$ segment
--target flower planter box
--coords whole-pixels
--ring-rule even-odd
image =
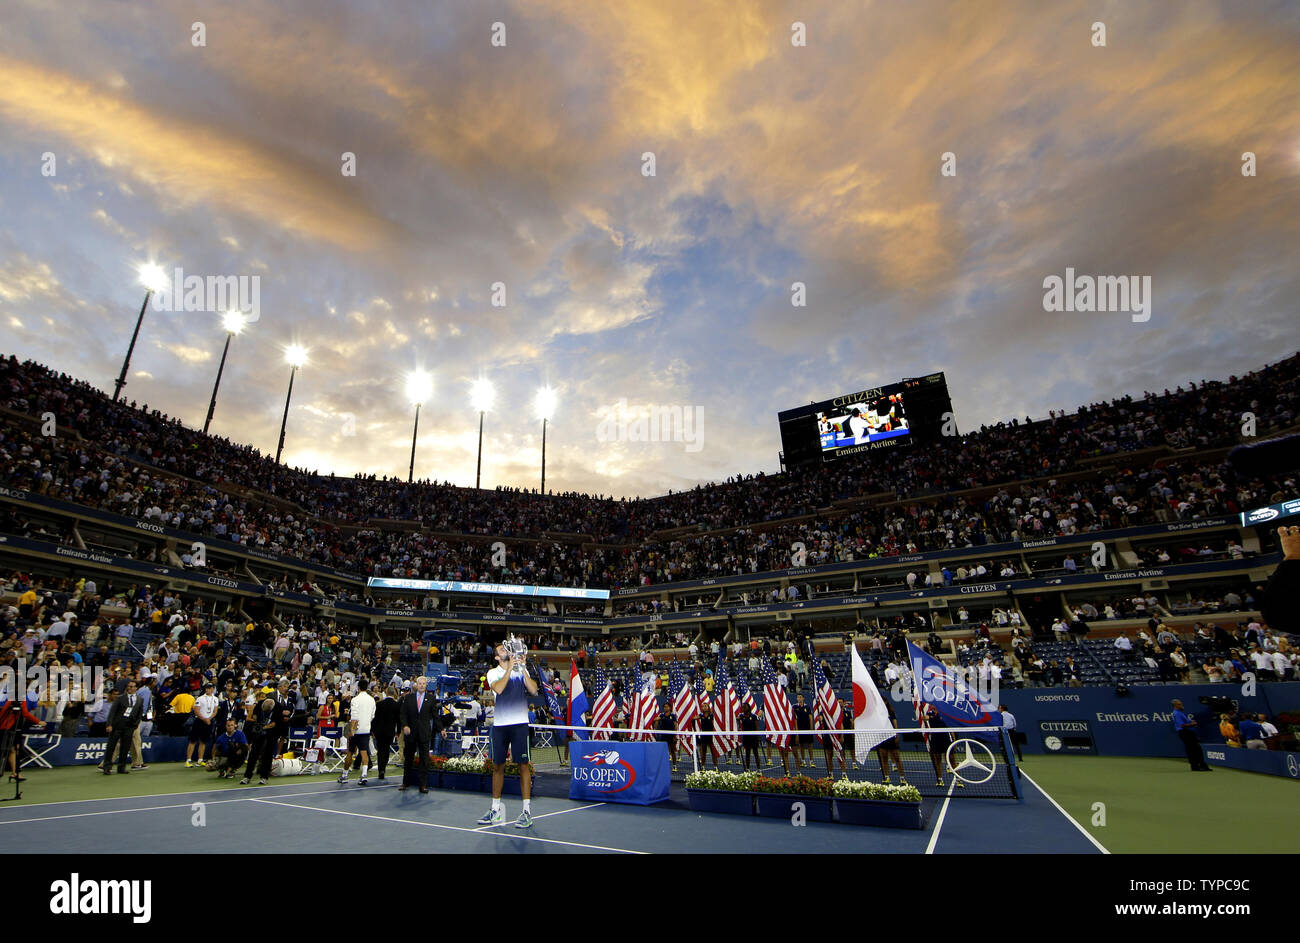
[[[754,811],[754,794],[749,792],[697,789],[688,789],[687,790],[689,804],[692,811],[699,812],[752,815]]]
[[[801,801],[805,807],[805,813],[807,821],[833,822],[832,813],[831,797],[813,797],[773,793],[755,793],[756,814],[760,816],[790,819],[794,815],[793,804]]]
[[[864,825],[883,827],[920,829],[922,825],[921,807],[919,802],[907,802],[883,800],[836,798],[835,803],[838,821],[843,824]]]
[[[466,773],[443,770],[441,774],[441,787],[456,790],[481,792],[490,790],[490,777],[479,773]]]
[[[470,773],[445,770],[441,771],[441,787],[456,790],[467,791],[490,792],[492,787],[492,773]],[[517,776],[505,776],[503,783],[502,795],[518,797],[522,795],[521,778]],[[432,773],[430,781],[431,786],[435,784]]]

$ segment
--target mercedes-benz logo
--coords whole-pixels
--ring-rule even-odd
[[[997,762],[991,749],[980,741],[971,739],[959,739],[949,746],[946,756],[948,768],[957,779],[973,785],[981,784],[991,779],[995,773]],[[962,770],[973,770],[983,772],[983,777],[976,779],[963,775]],[[964,746],[964,756],[959,762],[953,763],[954,751]],[[988,757],[986,762],[977,759],[971,747],[976,747]]]
[[[1288,755],[1287,765],[1288,773],[1293,777],[1300,777],[1300,763],[1294,754]]]

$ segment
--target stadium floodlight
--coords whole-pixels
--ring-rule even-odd
[[[471,391],[471,402],[473,406],[480,414],[480,423],[478,445],[478,455],[476,467],[476,489],[480,488],[484,418],[486,411],[491,410],[495,397],[495,390],[493,385],[488,379],[481,377],[472,384]]]
[[[405,385],[406,394],[409,402],[414,405],[419,405],[428,399],[433,389],[433,377],[423,370],[418,370],[408,375]]]
[[[548,386],[540,388],[537,392],[534,403],[535,413],[538,418],[547,421],[553,417],[557,402],[557,392],[552,388]]]
[[[167,274],[161,266],[151,262],[141,265],[138,270],[139,282],[150,292],[160,291],[167,286],[169,279]]]
[[[294,344],[285,349],[285,361],[296,369],[306,364],[308,352],[307,349],[300,345]]]
[[[495,397],[495,389],[491,381],[485,378],[480,378],[471,385],[471,402],[475,410],[482,413],[492,409]]]
[[[246,316],[240,311],[236,309],[231,309],[224,314],[223,319],[223,326],[229,335],[239,335],[243,330],[247,322]]]
[[[413,481],[413,472],[418,434],[418,424],[421,405],[432,394],[433,386],[433,379],[428,373],[422,370],[418,370],[408,375],[406,382],[406,392],[408,400],[415,405],[415,416],[410,461],[408,472],[408,483]]]
[[[244,314],[238,310],[233,309],[226,312],[223,318],[223,326],[226,332],[226,338],[204,426],[203,433],[207,434],[214,415],[216,400],[231,340],[235,336],[243,332],[247,320]]]
[[[534,403],[535,415],[542,420],[543,426],[541,466],[541,493],[545,494],[546,431],[548,422],[553,416],[557,403],[557,393],[553,388],[546,386],[538,389]]]
[[[287,419],[292,393],[294,378],[298,369],[307,362],[307,349],[298,344],[294,344],[285,349],[285,360],[291,367],[291,372],[276,456],[276,464],[280,464],[285,438]]]
[[[150,298],[155,291],[160,291],[167,287],[169,281],[166,271],[159,265],[153,262],[148,262],[138,267],[139,283],[146,288],[146,294],[140,310],[120,374],[116,382],[113,398],[114,403],[119,399],[122,388],[126,385],[130,362],[142,324],[144,314]]]

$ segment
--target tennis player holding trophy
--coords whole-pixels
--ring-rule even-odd
[[[500,825],[506,820],[501,799],[507,755],[520,765],[523,809],[514,825],[524,830],[532,825],[530,802],[531,790],[531,771],[529,749],[528,696],[537,694],[539,685],[526,666],[526,651],[523,641],[511,635],[496,647],[497,666],[488,672],[487,681],[495,696],[493,724],[490,730],[490,757],[493,765],[492,788],[492,805],[490,811],[477,821],[481,825]]]

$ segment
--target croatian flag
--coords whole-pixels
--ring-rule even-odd
[[[589,706],[578,670],[575,663],[571,660],[571,671],[567,718],[568,727],[579,729],[569,731],[569,736],[578,739],[586,739],[587,732],[582,719]]]

